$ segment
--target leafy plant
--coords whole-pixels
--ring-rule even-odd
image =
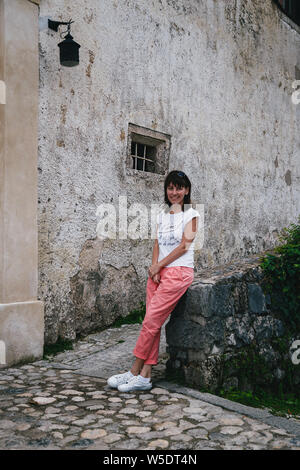
[[[299,334],[300,328],[300,215],[298,219],[299,224],[291,224],[289,227],[285,227],[279,237],[279,241],[283,244],[274,248],[273,253],[268,253],[261,258],[261,266],[264,273],[264,277],[262,285],[264,292],[270,295],[272,311],[278,314],[280,319],[283,321],[287,329],[292,333]]]
[[[48,356],[55,355],[66,350],[73,350],[73,342],[69,340],[63,340],[59,337],[57,342],[54,344],[44,345],[43,358],[43,359],[47,359]]]
[[[221,389],[218,393],[221,397],[244,404],[245,405],[260,408],[266,408],[273,414],[279,416],[293,415],[300,416],[300,397],[293,393],[285,394],[274,394],[260,389],[255,392],[251,392],[240,391],[232,388],[227,391]]]
[[[140,324],[142,323],[146,313],[146,306],[145,302],[141,301],[140,303],[140,307],[131,311],[126,317],[120,317],[109,327],[112,328],[117,328],[121,326],[123,324],[134,324],[138,323]]]

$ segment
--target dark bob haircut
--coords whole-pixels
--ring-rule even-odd
[[[189,179],[185,173],[181,171],[173,170],[166,176],[164,184],[164,190],[165,202],[169,207],[172,205],[169,200],[167,194],[167,188],[171,182],[174,186],[181,188],[184,187],[189,188],[189,192],[188,194],[184,196],[183,207],[183,211],[186,204],[191,207],[191,183]]]

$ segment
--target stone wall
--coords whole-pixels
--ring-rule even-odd
[[[290,346],[297,337],[289,337],[279,314],[270,309],[270,296],[263,293],[263,273],[259,266],[259,257],[254,256],[242,261],[222,266],[212,270],[205,270],[198,275],[171,315],[166,327],[167,352],[171,355],[166,367],[168,372],[179,372],[189,384],[214,391],[220,387],[233,387],[251,391],[255,385],[266,389],[286,380],[286,374],[291,372],[291,382],[295,387],[300,385],[300,365],[292,364]]]
[[[163,202],[163,175],[128,173],[126,168],[129,123],[169,135],[171,139],[169,169],[181,169],[191,177],[193,202],[204,204],[204,247],[194,255],[196,271],[274,247],[281,228],[295,221],[300,211],[299,182],[299,106],[291,102],[296,66],[300,67],[299,51],[300,41],[299,28],[291,26],[271,1],[249,0],[116,0],[42,0],[40,4],[40,17],[61,21],[74,20],[71,31],[75,41],[81,45],[79,66],[71,68],[60,66],[58,43],[62,40],[58,32],[41,27],[39,38],[40,64],[38,193],[39,257],[39,298],[45,302],[45,341],[52,344],[59,338],[74,339],[77,333],[103,327],[120,315],[125,315],[145,298],[145,282],[151,259],[153,240],[105,240],[100,244],[96,237],[97,207],[103,203],[113,203],[117,208],[119,195],[127,196],[129,206],[137,202],[147,205]]]

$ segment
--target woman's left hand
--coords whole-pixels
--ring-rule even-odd
[[[153,278],[153,276],[159,273],[161,268],[157,262],[156,264],[154,264],[150,267],[148,271],[151,278]]]

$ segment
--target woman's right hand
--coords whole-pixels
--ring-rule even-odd
[[[152,278],[155,283],[160,283],[160,273],[158,273],[154,275],[153,278]]]

